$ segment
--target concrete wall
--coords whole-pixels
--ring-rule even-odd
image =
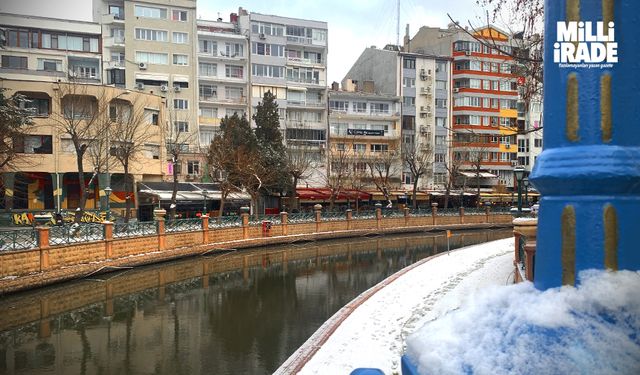
[[[376,92],[384,94],[399,95],[398,73],[399,65],[399,60],[398,53],[394,51],[384,50],[372,47],[365,49],[345,76],[342,84],[345,85],[345,79],[352,79],[362,83],[366,80],[370,80],[375,82]]]

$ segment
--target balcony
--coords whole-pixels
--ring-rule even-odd
[[[201,125],[216,125],[216,126],[220,125],[221,119],[219,118],[215,118],[199,116],[198,119],[198,123]]]
[[[125,68],[125,61],[111,60],[113,61],[106,61],[104,62],[104,66],[106,69],[121,68]]]
[[[304,45],[311,45],[314,43],[313,42],[312,38],[296,36],[286,36],[287,40],[288,43]]]
[[[300,77],[288,77],[286,78],[287,82],[300,83],[305,84],[318,85],[322,86],[326,85],[324,80],[319,80]]]
[[[384,131],[385,130],[363,129],[346,129],[342,128],[335,132],[333,128],[330,133],[331,137],[366,137],[372,139],[395,139],[399,137],[399,132],[394,130],[390,130]]]
[[[291,120],[287,120],[283,123],[285,123],[287,128],[300,128],[305,129],[320,128],[324,129],[326,128],[326,124],[321,122],[309,121]]]
[[[120,36],[115,36],[111,37],[108,37],[104,39],[104,46],[107,48],[115,48],[113,47],[120,48],[124,48],[125,46],[125,38]]]
[[[222,59],[225,60],[238,61],[245,60],[246,56],[242,54],[231,54],[221,50],[219,51],[208,51],[204,52],[202,51],[198,51],[198,57],[201,58]]]
[[[233,98],[224,98],[216,96],[208,95],[200,95],[199,97],[199,101],[202,102],[210,103],[229,104],[246,104],[247,102],[247,98],[245,97]]]
[[[318,108],[325,108],[327,103],[322,101],[309,101],[311,100],[303,101],[291,100],[287,100],[287,106],[292,107],[297,107]]]
[[[125,17],[123,12],[119,13],[111,14],[106,14],[102,15],[101,19],[101,23],[106,25],[114,23],[124,23]]]
[[[308,59],[297,57],[287,57],[287,63],[294,65],[309,66],[324,66],[326,62],[322,61],[318,61],[314,59]]]

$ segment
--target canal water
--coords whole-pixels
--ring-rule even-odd
[[[444,233],[408,235],[364,237],[332,241],[297,243],[282,246],[214,254],[105,274],[23,293],[0,297],[0,374],[268,374],[273,372],[331,316],[359,294],[401,269],[419,260],[448,249]],[[450,240],[451,249],[512,236],[512,229],[457,232]]]

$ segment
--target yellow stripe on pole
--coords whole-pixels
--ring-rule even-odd
[[[448,230],[446,231],[447,235],[447,238],[451,238],[452,236],[452,234],[450,230]]]

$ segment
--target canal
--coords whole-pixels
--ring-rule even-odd
[[[281,246],[214,254],[104,274],[27,292],[1,297],[0,312],[0,374],[271,374],[327,319],[356,296],[406,266],[447,249],[447,242],[442,232],[405,235],[364,237],[332,241],[297,243]],[[512,236],[512,229],[457,232],[450,240],[451,249]]]

